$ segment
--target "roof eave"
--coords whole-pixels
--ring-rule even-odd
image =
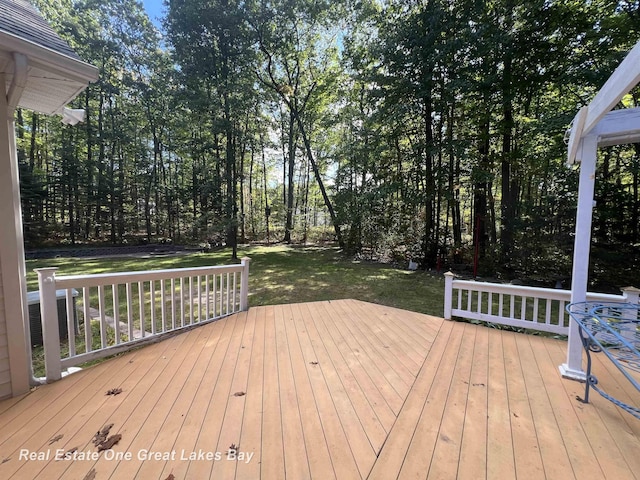
[[[27,56],[31,65],[37,66],[57,73],[69,79],[85,83],[95,82],[98,78],[98,68],[86,62],[68,56],[6,32],[0,30],[0,41],[1,49],[7,52],[13,53],[14,52],[21,53]]]

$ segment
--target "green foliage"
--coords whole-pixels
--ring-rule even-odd
[[[88,110],[86,124],[65,128],[57,121],[21,111],[17,122],[25,233],[28,247],[61,244],[170,242],[236,246],[237,240],[302,242],[334,236],[349,254],[403,263],[412,258],[426,268],[441,264],[468,269],[477,250],[482,273],[501,276],[566,277],[574,224],[577,174],[565,167],[564,133],[576,111],[589,101],[637,39],[640,10],[637,2],[556,0],[523,2],[466,0],[415,2],[406,0],[350,2],[304,1],[171,0],[168,4],[161,34],[150,21],[139,3],[132,0],[36,0],[37,7],[82,58],[100,67],[100,79],[71,105]],[[604,151],[598,173],[594,234],[598,246],[640,245],[640,163],[637,145]],[[623,100],[625,108],[639,104],[638,88]]]

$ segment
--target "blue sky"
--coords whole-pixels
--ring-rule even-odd
[[[142,0],[143,5],[153,23],[159,28],[161,27],[159,19],[163,16],[163,12],[164,8],[163,0]]]

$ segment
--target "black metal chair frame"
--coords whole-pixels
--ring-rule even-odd
[[[640,392],[640,305],[621,303],[579,302],[567,305],[566,310],[579,326],[580,335],[587,359],[586,382],[584,399],[578,399],[585,403],[589,403],[589,392],[591,387],[605,398],[640,419],[640,408],[621,401],[602,390],[598,384],[598,379],[592,372],[592,363],[591,354],[602,352],[621,372],[630,383]]]

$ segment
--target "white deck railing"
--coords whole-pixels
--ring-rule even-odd
[[[241,264],[236,265],[90,275],[56,276],[56,268],[38,269],[40,304],[46,375],[47,382],[61,379],[62,371],[85,362],[119,353],[146,342],[156,341],[170,333],[214,320],[248,308],[248,288],[249,258],[243,258]],[[65,302],[66,318],[58,318],[57,301]],[[60,331],[67,332],[67,339],[61,344]]]
[[[566,290],[490,283],[455,279],[455,274],[445,272],[445,293],[444,318],[450,320],[453,316],[492,323],[542,331],[568,336],[570,319],[565,309],[571,298],[571,290]],[[587,300],[592,301],[638,303],[638,291],[631,287],[623,290],[623,295],[615,295],[592,293],[587,293]]]

